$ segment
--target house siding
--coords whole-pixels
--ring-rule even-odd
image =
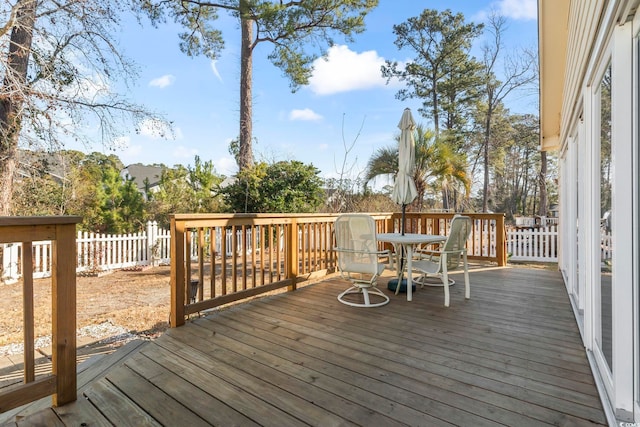
[[[638,122],[640,81],[638,37],[640,26],[639,0],[606,1],[602,0],[539,0],[540,60],[546,71],[541,73],[541,98],[554,99],[553,94],[544,91],[560,83],[562,90],[562,100],[553,104],[541,102],[541,118],[543,137],[550,136],[549,129],[544,129],[544,118],[560,115],[558,143],[548,145],[542,138],[542,148],[560,147],[561,237],[559,266],[562,271],[592,368],[599,381],[601,396],[609,415],[610,425],[617,425],[621,422],[640,422],[640,288],[638,284],[639,268],[639,175]],[[601,225],[602,208],[601,193],[609,181],[611,186],[610,210],[613,228],[608,241],[603,240]],[[602,88],[609,83],[602,77],[610,65],[611,72],[610,87],[611,111],[606,113]],[[554,10],[566,13],[567,30],[563,32],[543,21],[545,17],[554,22],[565,22],[552,14]],[[566,46],[565,56],[561,58],[547,46],[554,42]],[[601,163],[601,145],[607,148],[610,141],[611,159]],[[610,123],[610,138],[603,133],[602,123]],[[613,178],[604,178],[603,165],[611,169]],[[552,73],[554,64],[562,72]],[[604,244],[609,255],[602,254]]]

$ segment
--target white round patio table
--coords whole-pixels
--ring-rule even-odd
[[[412,233],[407,233],[403,234],[399,233],[378,233],[376,236],[378,241],[385,242],[393,244],[397,254],[399,253],[397,250],[399,244],[406,251],[407,257],[407,284],[406,288],[407,297],[407,301],[412,301],[412,263],[413,249],[415,245],[442,242],[446,240],[446,236]],[[396,294],[397,294],[401,284],[401,275],[403,272],[399,270],[401,264],[398,259],[396,262],[396,269],[399,280],[396,289]]]

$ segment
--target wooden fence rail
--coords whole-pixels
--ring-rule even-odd
[[[169,230],[160,229],[155,222],[148,222],[144,232],[118,235],[83,232],[77,232],[76,243],[76,272],[99,272],[135,266],[156,265],[169,262]],[[1,265],[2,275],[1,280],[5,282],[14,282],[22,276],[22,257],[28,255],[26,249],[18,242],[12,242],[4,245]],[[50,278],[52,269],[52,241],[47,241],[32,242],[30,254],[33,260],[33,278]]]
[[[52,394],[54,407],[76,400],[76,273],[75,269],[76,247],[75,242],[76,224],[82,221],[80,217],[58,216],[60,217],[0,217],[0,243],[21,242],[26,254],[22,257],[23,281],[23,305],[22,309],[24,338],[24,379],[22,384],[11,386],[0,393],[0,413]],[[35,370],[33,269],[32,246],[35,241],[49,240],[53,242],[51,255],[52,263],[51,285],[52,313],[52,373],[36,379]]]
[[[333,230],[336,214],[201,214],[197,215],[174,215],[171,221],[170,248],[171,270],[171,326],[180,326],[190,314],[281,288],[294,290],[299,282],[335,272],[334,234]],[[25,370],[24,383],[0,392],[0,413],[52,394],[54,406],[76,400],[76,270],[80,252],[86,249],[76,241],[76,225],[82,219],[78,217],[1,217],[0,222],[0,244],[12,243],[20,245],[19,269],[22,275],[24,299],[22,310],[24,321]],[[33,298],[34,268],[50,263],[52,294],[52,374],[39,378],[35,377]],[[504,215],[469,214],[474,222],[474,230],[467,244],[471,258],[482,259],[505,265]],[[407,214],[407,231],[447,235],[452,214]],[[382,213],[373,215],[378,232],[399,231],[400,214]],[[116,264],[126,262],[115,253],[125,247],[137,253],[141,252],[140,236],[134,236],[132,244],[121,242],[106,251],[105,261]],[[52,241],[49,249],[33,249],[42,241]],[[88,248],[86,257],[92,258]]]
[[[77,258],[76,269],[78,273],[90,271],[104,271],[134,266],[169,264],[171,231],[160,229],[154,222],[148,222],[145,232],[122,235],[110,235],[82,232],[77,233]],[[499,264],[504,256],[499,249],[506,246],[506,256],[512,261],[557,262],[559,249],[557,226],[506,229],[505,246],[497,240],[501,237],[495,232],[502,229],[500,215],[468,214],[474,218],[474,229],[468,245],[471,258],[494,261]],[[265,237],[260,234],[267,228],[256,227],[236,228],[214,227],[214,252],[219,255],[224,252],[228,259],[235,253],[259,253],[261,243]],[[406,230],[410,232],[421,232],[433,234],[446,234],[446,225],[452,214],[440,213],[407,213]],[[22,255],[25,251],[20,242],[5,243],[2,253],[2,281],[14,282],[22,276]],[[51,277],[51,241],[31,242],[31,253],[33,269],[33,278]],[[305,248],[307,257],[320,257],[314,250],[323,245],[328,236],[322,237],[321,226],[308,224],[298,228],[298,248]],[[400,213],[382,215],[380,223],[389,219],[391,229],[400,230]],[[602,239],[603,260],[607,258],[610,247],[610,236],[603,232]],[[282,253],[285,244],[284,228],[280,227],[278,237],[274,242]],[[191,245],[191,259],[198,260],[198,245]],[[324,233],[331,229],[324,225]],[[305,269],[311,268],[306,260]]]
[[[182,214],[171,216],[171,322],[172,327],[183,325],[186,317],[192,314],[282,288],[295,289],[297,283],[335,272],[335,260],[333,227],[337,214]],[[504,214],[469,214],[474,222],[474,228],[468,242],[469,258],[494,262],[501,266],[506,264]],[[406,232],[447,235],[453,214],[411,213],[406,216]],[[378,232],[399,231],[400,214],[388,213],[373,213]]]
[[[506,239],[504,215],[501,214],[463,213],[472,219],[473,228],[467,244],[468,254],[469,259],[482,260],[494,262],[501,266],[506,265],[507,256],[505,250],[505,243]],[[405,221],[405,231],[413,233],[447,235],[450,222],[454,215],[453,213],[407,213]],[[400,230],[401,214],[395,213],[391,215],[394,229]]]

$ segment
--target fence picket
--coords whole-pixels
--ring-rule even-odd
[[[77,232],[77,272],[90,271],[102,271],[120,268],[161,264],[170,262],[170,231],[159,228],[155,222],[149,222],[143,232],[121,235],[108,235],[84,232]],[[507,251],[510,260],[521,261],[558,262],[558,225],[550,225],[545,227],[528,229],[524,228],[508,228],[506,235]],[[224,227],[215,227],[206,237],[210,242],[214,255],[230,257],[244,254],[261,253],[260,249],[264,244],[263,232],[271,239],[270,228],[247,228],[247,238],[243,238],[241,229],[228,230]],[[472,255],[492,256],[495,254],[495,231],[488,221],[476,221],[470,240],[477,242],[472,245],[478,253]],[[33,242],[34,278],[50,277],[51,273],[51,241]],[[22,244],[5,244],[3,264],[5,273],[3,279],[17,279],[22,273],[19,268],[22,250]],[[319,243],[318,229],[307,227],[299,231],[298,242],[301,250],[311,253]],[[610,235],[602,234],[602,256],[605,260],[612,252]],[[276,245],[283,246],[283,236],[281,230],[277,229],[278,234],[274,236]],[[192,258],[198,258],[197,245],[193,245]],[[476,241],[482,241],[481,245]]]
[[[548,225],[550,226],[529,229],[525,228],[507,229],[507,251],[510,260],[517,261],[557,262],[558,258],[558,246],[557,242],[558,236],[558,229],[557,225]],[[603,235],[603,243],[607,237]]]

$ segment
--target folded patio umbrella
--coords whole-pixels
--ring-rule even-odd
[[[396,203],[400,204],[402,208],[401,225],[401,234],[405,235],[405,228],[406,206],[412,202],[417,197],[417,191],[413,177],[415,165],[415,143],[413,135],[416,126],[410,108],[405,108],[398,126],[401,131],[398,150],[398,156],[399,164],[394,186],[391,197]],[[405,257],[404,250],[402,250],[398,280],[396,286],[401,286],[404,268]]]
[[[401,232],[404,236],[405,230],[405,223],[406,205],[410,204],[417,197],[417,190],[413,178],[413,174],[415,166],[415,143],[413,135],[416,126],[409,108],[406,108],[398,125],[401,131],[398,154],[399,166],[391,196],[394,201],[402,206],[401,228]]]

